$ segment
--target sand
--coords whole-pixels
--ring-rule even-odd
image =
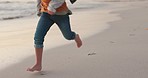
[[[90,31],[86,29],[82,29],[78,27],[73,27],[73,29],[78,31],[81,35],[83,40],[83,45],[80,49],[76,48],[76,44],[74,42],[70,42],[70,44],[66,43],[66,40],[64,45],[51,48],[48,48],[48,44],[46,44],[47,46],[45,50],[44,51],[43,66],[43,70],[40,72],[35,72],[31,73],[26,71],[26,68],[34,64],[34,55],[32,55],[16,63],[1,70],[0,71],[0,78],[146,78],[148,77],[147,73],[148,73],[147,67],[148,69],[148,63],[147,59],[148,53],[147,54],[148,48],[147,49],[148,44],[147,40],[148,40],[147,34],[148,32],[145,28],[148,28],[148,21],[147,23],[148,17],[148,5],[147,7],[148,2],[135,2],[129,3],[127,2],[125,6],[124,3],[120,2],[116,2],[114,3],[108,3],[108,4],[113,7],[104,7],[101,12],[96,10],[96,9],[89,10],[93,15],[93,17],[89,16],[83,12],[85,14],[80,16],[85,17],[89,17],[89,19],[81,20],[83,22],[82,26],[93,25],[97,26],[101,25],[105,26],[105,27],[101,29],[103,30],[93,29]],[[108,17],[106,16],[106,19],[103,19],[103,16],[100,15],[106,13],[104,16],[109,14],[110,13],[112,17]],[[73,25],[80,25],[79,23],[74,22]],[[94,17],[98,17],[98,13],[99,14],[101,19],[97,18],[92,18]],[[93,23],[88,23],[88,21],[90,21],[93,20]],[[76,12],[75,16],[79,15]],[[105,21],[106,23],[100,24]],[[62,42],[65,39],[61,39]],[[49,42],[51,41],[47,41],[47,43]],[[87,32],[83,31],[86,30]],[[100,32],[95,31],[97,30]],[[27,42],[26,45],[28,45]],[[98,20],[95,19],[100,19]]]

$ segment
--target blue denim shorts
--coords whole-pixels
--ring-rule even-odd
[[[61,31],[63,35],[67,40],[71,40],[75,39],[75,34],[76,36],[75,32],[71,31],[70,23],[69,16],[70,15],[50,15],[47,13],[43,12],[38,23],[37,27],[35,32],[34,39],[35,48],[43,48],[43,44],[45,36],[48,31],[53,24],[56,23]]]

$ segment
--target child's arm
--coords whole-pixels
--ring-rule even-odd
[[[65,1],[66,0],[51,0],[48,7],[49,12],[48,13],[52,15],[56,12],[56,9],[62,5]]]

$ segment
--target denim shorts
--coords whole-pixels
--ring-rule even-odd
[[[75,39],[75,34],[76,36],[75,32],[71,31],[70,23],[69,16],[70,15],[50,15],[47,13],[43,12],[38,23],[37,27],[35,32],[34,39],[35,48],[43,48],[43,44],[45,36],[48,31],[53,24],[56,23],[61,31],[63,35],[67,40],[71,40]]]

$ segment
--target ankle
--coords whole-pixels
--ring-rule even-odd
[[[35,66],[41,67],[43,66],[39,63],[36,63]]]

